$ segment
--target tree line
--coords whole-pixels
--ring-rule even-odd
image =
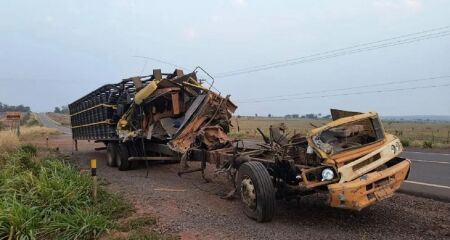
[[[0,102],[0,112],[31,112],[31,110],[29,106],[25,106],[21,104],[16,106],[12,105],[8,105]]]
[[[68,106],[64,106],[64,105],[60,107],[55,107],[54,112],[55,113],[67,114],[69,113],[69,109]]]
[[[320,113],[316,114],[312,113],[303,115],[297,114],[289,114],[282,116],[275,116],[271,114],[268,114],[267,116],[268,118],[277,117],[283,117],[287,119],[291,119],[289,118],[296,119],[300,119],[298,118],[307,119],[321,119],[328,120],[332,118],[332,116],[330,115],[323,115]],[[259,116],[256,112],[255,114],[254,117],[259,117]],[[237,115],[237,118],[241,118],[241,115]],[[262,117],[264,117],[265,116],[260,116]]]

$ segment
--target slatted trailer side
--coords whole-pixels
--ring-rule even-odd
[[[144,87],[154,79],[169,78],[179,73],[163,73],[159,70],[155,69],[152,75],[123,79],[120,83],[114,84],[106,84],[77,100],[69,105],[70,117],[72,129],[72,136],[74,140],[90,140],[107,142],[110,141],[118,141],[118,136],[116,132],[116,128],[117,122],[133,100],[136,93],[136,79],[139,79],[139,83]]]

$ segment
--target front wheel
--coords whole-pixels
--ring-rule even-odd
[[[275,191],[271,177],[262,163],[252,161],[244,163],[239,167],[237,187],[240,193],[241,199],[242,200],[244,213],[249,217],[259,222],[267,222],[272,220],[275,210]]]

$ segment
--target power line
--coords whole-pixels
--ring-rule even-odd
[[[436,31],[450,28],[450,24],[449,26],[445,26],[443,27],[426,30],[419,32],[402,35],[395,37],[390,38],[371,42],[367,43],[358,44],[351,46],[343,48],[327,51],[314,54],[306,56],[295,58],[293,58],[281,61],[271,63],[262,65],[258,65],[235,70],[226,72],[227,73],[231,73],[238,72],[258,67],[262,67],[271,65],[284,63],[299,60],[305,58],[313,57],[325,54],[327,54],[340,51],[347,50],[354,48],[359,47],[370,45],[383,42],[390,41],[407,37]],[[218,73],[221,74],[225,74],[223,73]]]
[[[325,95],[311,96],[292,98],[288,98],[272,100],[250,101],[252,102],[240,102],[241,104],[250,103],[272,102],[285,101],[299,100],[317,98],[333,97],[338,96],[342,96],[359,95],[373,93],[381,93],[392,92],[407,91],[419,89],[426,89],[442,87],[449,87],[450,83],[446,83],[448,84],[432,85],[420,86],[416,87],[402,88],[391,89],[377,90],[354,92],[349,93],[333,94]]]
[[[183,67],[179,65],[169,62],[155,58],[151,57],[141,56],[131,56],[137,58],[141,58],[145,59],[150,60],[161,63],[175,67],[181,69],[189,71],[192,71],[189,68]]]
[[[272,69],[278,68],[305,63],[326,60],[326,59],[349,55],[361,52],[369,51],[383,48],[406,44],[435,38],[442,37],[450,35],[450,31],[437,34],[433,34],[432,36],[425,36],[417,37],[413,39],[408,39],[396,42],[383,44],[383,45],[374,46],[346,51],[314,58],[311,58],[303,60],[274,65],[269,65],[265,67],[258,68],[250,70],[238,72],[216,76],[216,78],[222,78],[239,75],[262,71]]]
[[[216,74],[216,77],[222,78],[227,77],[270,69],[275,68],[315,61],[318,61],[330,58],[366,51],[406,44],[429,39],[447,36],[450,35],[450,31],[448,30],[437,32],[436,31],[450,28],[450,26],[444,26],[446,27],[437,28],[414,33],[399,36],[382,40],[354,45],[349,47],[332,50],[309,55],[266,64],[258,65],[231,71]],[[397,41],[392,41],[392,40],[402,39]]]
[[[430,81],[440,79],[450,78],[450,75],[444,75],[442,76],[438,76],[425,78],[421,78],[409,80],[397,81],[386,82],[370,84],[342,88],[330,89],[315,91],[310,91],[290,94],[278,95],[267,96],[263,97],[247,98],[237,99],[236,103],[243,101],[247,102],[248,101],[254,101],[265,100],[270,99],[275,100],[278,98],[283,98],[291,96],[306,95],[321,93],[330,92],[341,91],[357,89],[361,88],[374,87],[389,85],[393,85],[400,84],[417,82],[426,81]]]

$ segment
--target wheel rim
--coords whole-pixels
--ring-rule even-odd
[[[256,193],[254,185],[250,177],[246,176],[245,176],[242,181],[241,184],[241,198],[245,205],[251,209],[256,209]]]

